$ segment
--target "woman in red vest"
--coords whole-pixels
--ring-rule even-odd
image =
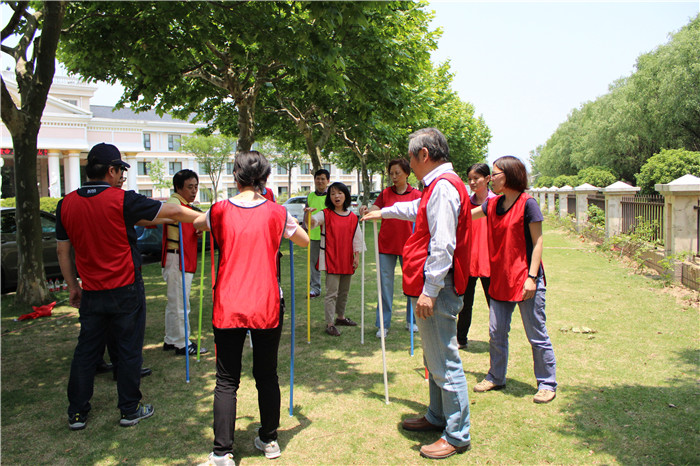
[[[355,322],[345,316],[346,306],[352,276],[359,264],[359,253],[364,250],[364,242],[359,225],[359,218],[348,209],[351,203],[350,192],[345,184],[337,182],[330,185],[325,202],[327,208],[312,216],[311,220],[310,229],[321,226],[321,250],[319,255],[318,270],[326,270],[326,295],[324,305],[325,309],[326,333],[332,336],[341,336],[337,326],[357,326]],[[315,212],[315,208],[307,207],[305,211]]]
[[[518,305],[526,334],[532,348],[535,375],[539,389],[533,400],[537,403],[548,403],[556,397],[556,362],[551,342],[546,327],[545,302],[546,281],[541,259],[543,250],[542,225],[543,217],[536,200],[524,192],[527,188],[527,172],[523,162],[512,156],[506,156],[495,160],[491,179],[494,192],[501,192],[500,196],[489,199],[483,205],[472,210],[473,220],[487,216],[491,277],[489,290],[490,304],[489,332],[490,338],[490,368],[486,378],[474,386],[474,391],[481,392],[505,388],[508,357],[508,337],[513,310]]]
[[[381,295],[385,336],[391,325],[394,288],[394,273],[397,260],[403,265],[402,253],[405,244],[412,231],[412,222],[396,219],[383,219],[378,237]],[[384,207],[389,207],[398,202],[412,201],[421,197],[422,193],[408,184],[407,179],[411,172],[409,162],[402,158],[390,161],[387,167],[388,174],[394,185],[384,189],[369,209],[364,206],[360,209],[361,216],[370,211],[379,210]],[[375,336],[380,337],[379,307],[377,307],[375,324],[378,329]],[[406,317],[406,328],[409,329],[409,316],[407,312]],[[418,332],[417,326],[413,323],[413,331]]]
[[[239,192],[235,197],[215,203],[208,212],[195,221],[195,228],[210,231],[219,248],[218,268],[213,287],[213,326],[216,349],[216,384],[214,392],[214,448],[206,464],[233,464],[233,443],[236,415],[236,393],[240,383],[241,357],[246,335],[249,330],[253,345],[253,374],[255,379],[262,425],[253,444],[269,458],[279,457],[281,453],[277,440],[280,410],[280,392],[277,374],[277,356],[283,320],[284,305],[278,280],[277,252],[283,238],[289,238],[297,245],[305,247],[309,242],[307,234],[287,212],[284,207],[268,200],[259,193],[270,173],[270,164],[259,152],[251,151],[236,155],[234,166],[234,174]]]
[[[471,325],[473,304],[477,280],[480,279],[487,303],[487,307],[490,306],[490,297],[488,293],[490,278],[490,268],[489,251],[487,241],[487,224],[485,218],[471,222],[470,231],[470,265],[469,278],[462,308],[458,316],[457,331],[458,348],[462,349],[466,348],[468,343],[468,333]],[[468,183],[472,193],[470,200],[472,207],[481,205],[489,199],[495,196],[488,186],[491,178],[489,166],[481,162],[471,166],[468,172]]]

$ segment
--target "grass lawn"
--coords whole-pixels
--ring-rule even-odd
[[[549,288],[547,294],[548,327],[557,359],[559,388],[556,400],[545,406],[531,402],[536,389],[529,346],[517,315],[512,322],[507,389],[495,392],[475,394],[471,389],[488,372],[488,311],[478,285],[469,348],[461,353],[470,390],[472,451],[444,460],[439,464],[490,463],[555,463],[700,464],[699,345],[698,294],[666,289],[652,277],[637,275],[562,230],[545,223],[545,265]],[[110,375],[97,375],[87,429],[75,433],[68,430],[66,389],[71,359],[79,329],[77,310],[60,303],[49,318],[15,323],[14,318],[31,310],[14,308],[12,294],[2,297],[2,464],[195,464],[204,460],[212,448],[212,404],[215,379],[210,290],[205,284],[202,344],[211,350],[198,363],[191,359],[191,383],[185,383],[185,360],[161,349],[164,327],[165,287],[158,262],[144,266],[148,311],[144,358],[154,374],[142,380],[143,401],[155,404],[155,416],[131,428],[119,428],[116,389]],[[426,410],[428,396],[422,361],[420,337],[416,336],[414,357],[409,354],[409,333],[404,329],[405,305],[397,278],[393,324],[386,341],[390,403],[385,405],[380,342],[375,336],[376,277],[371,228],[365,232],[370,253],[366,255],[364,344],[360,344],[360,328],[342,328],[338,339],[324,334],[322,297],[311,301],[311,344],[306,344],[305,251],[296,249],[296,342],[293,416],[289,417],[290,310],[286,313],[279,360],[282,401],[279,440],[283,453],[275,464],[426,464],[418,454],[419,445],[436,441],[438,434],[403,432],[400,421]],[[234,454],[237,464],[269,464],[253,445],[258,425],[257,395],[252,375],[252,350],[246,345],[238,406]],[[360,322],[361,281],[359,270],[353,280],[347,316]],[[289,250],[284,243],[283,288],[289,296]],[[192,324],[197,327],[199,276],[194,280]],[[55,299],[64,301],[68,292],[58,292]]]

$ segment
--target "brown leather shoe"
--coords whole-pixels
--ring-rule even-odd
[[[339,336],[341,335],[340,331],[334,326],[333,325],[326,327],[326,330],[325,330],[328,335],[335,336]]]
[[[500,390],[505,388],[505,384],[503,385],[498,385],[486,379],[485,379],[475,385],[473,389],[476,392],[484,392],[492,390]]]
[[[471,447],[470,443],[461,447],[456,447],[451,444],[442,438],[430,445],[421,446],[420,455],[426,458],[433,459],[443,459],[451,456],[455,454],[460,454],[470,449]]]
[[[408,418],[402,422],[402,429],[409,431],[416,431],[420,432],[427,431],[431,431],[442,432],[445,427],[432,424],[423,416],[419,418]]]
[[[337,326],[357,326],[357,323],[346,317],[341,319],[337,318],[336,317],[335,324]]]

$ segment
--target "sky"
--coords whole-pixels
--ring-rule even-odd
[[[669,34],[677,31],[697,15],[700,9],[700,0],[680,2],[432,2],[429,7],[436,11],[433,27],[441,26],[443,33],[433,58],[436,63],[449,60],[454,74],[453,87],[462,100],[474,104],[476,115],[482,115],[492,134],[488,158],[491,162],[502,155],[514,155],[527,162],[530,152],[547,140],[573,109],[606,93],[610,84],[622,77],[632,75],[638,57],[669,41]]]
[[[490,162],[503,155],[515,155],[527,163],[530,151],[545,142],[573,109],[606,93],[609,85],[619,78],[632,74],[638,57],[667,42],[670,34],[679,30],[700,12],[700,0],[675,2],[603,1],[575,2],[562,0],[545,2],[505,2],[493,1],[433,1],[428,8],[436,12],[431,28],[441,27],[443,32],[432,58],[438,64],[449,59],[454,77],[453,86],[461,99],[474,104],[476,115],[482,115],[492,134],[487,156]],[[98,105],[114,105],[121,94],[121,89],[100,84],[91,104]],[[8,8],[3,4],[3,17]],[[2,57],[3,68],[7,59]]]

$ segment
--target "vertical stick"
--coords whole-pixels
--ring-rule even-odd
[[[409,320],[410,342],[410,356],[414,356],[414,333],[413,329],[414,321],[414,317],[412,309],[412,302],[410,296],[407,299],[407,311],[409,314]]]
[[[361,266],[362,268],[361,273],[361,344],[364,344],[364,332],[365,310],[365,252],[363,247],[363,251],[361,253]],[[361,227],[363,242],[365,241],[365,224],[366,223],[362,222]]]
[[[186,372],[186,382],[190,383],[189,366],[189,344],[188,329],[187,300],[187,295],[185,275],[183,240],[182,224],[178,222],[179,234],[180,260],[182,281],[183,297],[184,326],[184,330],[186,342],[185,348]]]
[[[310,244],[307,250],[307,290],[306,294],[307,298],[307,343],[310,344],[310,309],[310,299],[311,301],[310,292],[310,280],[311,270],[310,265],[311,247]],[[311,230],[310,226],[311,220],[311,213],[309,210],[307,220],[307,224],[309,227],[309,233]]]
[[[294,267],[293,248],[293,244],[291,240],[289,240],[290,256],[290,268],[291,290],[291,336],[290,359],[290,390],[289,413],[290,418],[293,414],[293,398],[294,376],[295,337],[295,282]]]
[[[206,243],[206,231],[202,231],[202,252],[201,256],[200,279],[199,309],[198,324],[198,328],[197,347],[201,349],[201,333],[202,321],[203,299],[204,268],[205,261]],[[198,363],[200,360],[200,353],[198,350],[196,359]]]
[[[383,371],[385,392],[385,403],[389,405],[388,382],[385,343],[383,316],[383,312],[381,296],[381,284],[380,279],[379,258],[378,241],[377,222],[373,221],[374,238],[376,267],[378,300],[380,320],[381,343],[383,367]]]

